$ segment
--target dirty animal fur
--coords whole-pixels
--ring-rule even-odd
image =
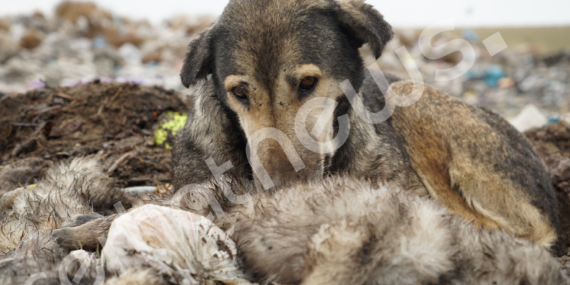
[[[91,213],[94,208],[108,207],[119,200],[123,193],[114,187],[114,180],[104,173],[96,160],[86,158],[84,159],[75,159],[69,163],[62,163],[49,169],[43,178],[34,186],[23,187],[4,194],[0,199],[2,214],[2,220],[0,226],[0,252],[3,256],[15,249],[22,240],[36,233],[46,233],[60,228],[65,221],[75,215],[83,215]]]
[[[460,218],[452,214],[437,202],[412,194],[392,185],[373,185],[352,179],[332,178],[317,183],[301,184],[273,194],[261,193],[244,206],[234,208],[233,213],[239,213],[234,235],[246,271],[263,280],[287,284],[395,284],[570,284],[570,281],[550,253],[532,242],[514,237],[510,234],[502,231],[477,230]]]
[[[79,227],[74,231],[69,231],[68,227],[78,226],[82,223],[103,216],[93,213],[93,209],[107,208],[119,201],[123,194],[121,190],[115,187],[114,182],[94,158],[75,158],[67,163],[61,163],[49,168],[40,181],[35,185],[20,188],[6,193],[0,197],[2,216],[0,227],[0,284],[24,284],[28,281],[35,280],[34,284],[60,284],[59,265],[72,250],[88,246],[85,242],[107,234],[108,228],[97,232],[89,228],[88,232]],[[96,276],[87,272],[79,284],[93,284]],[[66,270],[70,281],[79,268],[73,262]],[[76,234],[71,237],[70,232]]]
[[[256,281],[269,281],[290,284],[535,284],[570,284],[568,279],[557,262],[548,251],[529,241],[517,238],[503,231],[476,230],[461,218],[453,215],[437,202],[425,197],[420,197],[391,184],[386,185],[347,178],[334,177],[311,183],[299,183],[279,191],[259,192],[247,189],[256,188],[251,184],[239,184],[226,176],[216,180],[181,191],[170,197],[149,196],[134,202],[135,206],[151,203],[183,209],[204,215],[215,211],[216,223],[230,232],[238,247],[238,253],[243,263],[243,270],[251,274]],[[13,284],[22,284],[29,274],[41,271],[48,272],[45,282],[57,277],[57,266],[68,251],[53,239],[50,233],[39,232],[37,236],[32,235],[23,240],[16,251],[0,262],[0,279]],[[91,214],[87,217],[74,216],[65,224],[76,227],[55,230],[67,232],[61,237],[70,239],[71,243],[86,244],[99,235],[106,235],[105,227],[111,223],[115,216],[102,217]],[[129,272],[119,277],[108,280],[109,284],[137,284],[143,279],[149,284],[164,284],[162,277],[148,278],[149,272]],[[75,181],[91,178],[92,185],[104,185],[108,178],[104,175],[89,176],[98,171],[90,172],[78,172]],[[241,199],[230,208],[220,208],[213,201],[223,198]],[[55,175],[71,171],[64,166],[49,173]],[[94,276],[88,277],[84,280],[94,280]],[[38,184],[48,183],[49,179]]]

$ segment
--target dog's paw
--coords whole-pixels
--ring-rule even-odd
[[[76,250],[82,248],[81,241],[77,240],[74,228],[63,228],[52,231],[52,240],[58,245],[62,248],[68,250]]]
[[[102,215],[95,213],[89,213],[91,214],[81,215],[75,215],[70,218],[64,222],[61,226],[61,228],[65,228],[76,227],[82,225],[86,223],[103,217]]]
[[[52,231],[52,238],[59,246],[68,250],[82,249],[89,250],[95,250],[101,246],[101,238],[106,238],[112,223],[119,215],[114,215],[102,217],[98,217],[97,214],[91,214],[89,215],[84,215],[74,218],[77,222],[75,227],[65,227]],[[73,221],[68,224],[73,224]]]

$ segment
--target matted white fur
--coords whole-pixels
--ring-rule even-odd
[[[159,277],[154,270],[149,269],[145,270],[140,270],[130,269],[125,272],[119,276],[108,279],[105,283],[105,285],[156,285],[167,284]]]
[[[185,211],[153,205],[139,207],[118,218],[112,225],[103,254],[108,270],[123,272],[119,277],[109,280],[110,284],[164,284],[163,274],[182,284],[213,284],[217,281],[227,284],[249,284],[241,270],[266,280],[289,284],[359,284],[364,285],[387,284],[570,284],[569,279],[549,252],[531,242],[501,231],[478,230],[434,201],[408,192],[395,185],[372,184],[351,178],[332,177],[316,182],[299,184],[270,193],[252,193],[252,199],[243,204],[234,206],[217,224],[235,225],[230,231],[238,246],[221,230],[204,217]],[[64,220],[73,215],[91,212],[92,205],[109,205],[121,191],[113,187],[113,183],[96,162],[88,159],[78,159],[52,168],[34,189],[21,188],[1,197],[0,205],[10,206],[4,209],[2,231],[11,235],[0,234],[0,248],[7,253],[20,245],[18,250],[25,253],[40,245],[54,251],[58,248],[50,238],[49,231],[59,227]],[[180,199],[181,209],[200,209],[185,203],[204,202],[192,193]],[[42,268],[32,259],[13,268]],[[45,268],[50,270],[56,266],[60,256],[48,259]],[[216,191],[225,191],[223,187],[212,182],[203,186]],[[21,240],[38,231],[38,238],[20,244]],[[2,280],[15,280],[23,276],[0,276]],[[244,263],[238,269],[237,254]],[[131,271],[121,271],[132,266]]]
[[[62,223],[72,216],[91,213],[94,207],[107,207],[118,201],[122,194],[121,190],[114,187],[114,180],[104,173],[97,160],[89,158],[76,158],[68,163],[61,163],[50,168],[36,185],[20,188],[4,194],[0,199],[2,218],[0,225],[0,256],[11,251],[25,238],[35,232],[46,232],[60,228]]]
[[[287,284],[375,284],[400,285],[411,284],[570,284],[570,280],[549,252],[532,242],[517,238],[507,232],[479,230],[459,217],[451,214],[443,206],[428,198],[418,196],[392,185],[373,184],[349,178],[335,178],[291,187],[272,193],[262,193],[242,207],[237,207],[233,210],[238,219],[233,235],[244,263],[244,270],[268,281]]]
[[[113,222],[105,245],[102,252],[102,258],[108,271],[122,273],[128,268],[152,268],[160,274],[170,276],[180,284],[208,284],[215,281],[230,284],[252,284],[242,279],[243,275],[238,268],[236,257],[236,248],[234,242],[221,230],[204,217],[184,211],[155,205],[145,205],[119,217]]]

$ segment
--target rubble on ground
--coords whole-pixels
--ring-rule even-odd
[[[72,86],[99,78],[104,81],[133,82],[146,85],[156,85],[179,91],[184,89],[179,78],[179,73],[188,44],[194,36],[213,20],[207,17],[176,17],[158,25],[153,25],[146,21],[136,21],[115,15],[89,2],[77,2],[65,1],[56,6],[54,15],[50,17],[37,13],[0,19],[0,93],[20,93],[47,86]]]

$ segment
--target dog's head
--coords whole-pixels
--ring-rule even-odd
[[[196,83],[211,74],[217,97],[229,109],[235,113],[249,143],[251,156],[256,156],[275,184],[280,185],[288,181],[321,176],[326,159],[330,152],[309,147],[297,133],[295,125],[299,110],[305,110],[301,121],[314,142],[330,142],[335,134],[334,118],[320,118],[324,108],[301,108],[304,104],[316,98],[327,99],[329,103],[337,101],[344,95],[338,83],[348,79],[357,91],[360,87],[364,77],[364,68],[358,49],[367,42],[376,58],[380,56],[385,45],[392,37],[391,27],[375,9],[360,0],[231,0],[220,18],[191,43],[181,75],[183,83],[187,87]],[[295,170],[289,158],[294,158],[297,153],[305,166],[299,172]],[[313,129],[318,122],[317,132]]]

